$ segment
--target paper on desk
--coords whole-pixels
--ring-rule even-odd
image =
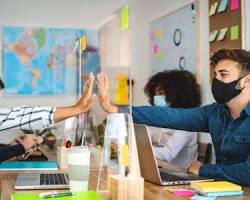
[[[82,199],[89,200],[105,200],[100,195],[93,191],[87,191],[85,192],[77,192],[77,194],[72,196],[67,196],[52,198],[46,198],[44,199],[53,200],[84,200]],[[38,193],[15,193],[11,195],[11,200],[41,200]]]

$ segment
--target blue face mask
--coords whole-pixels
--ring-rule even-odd
[[[154,96],[154,105],[157,106],[167,106],[168,107],[169,106],[165,99],[165,96],[161,95],[158,95]]]

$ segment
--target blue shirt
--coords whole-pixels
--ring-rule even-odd
[[[205,164],[201,166],[199,173],[201,175],[221,180],[227,180],[238,184],[250,186],[250,110],[250,104],[242,111],[240,117],[233,120],[226,105],[214,103],[214,104],[196,108],[185,109],[179,108],[172,108],[153,106],[142,106],[132,107],[132,114],[134,122],[153,126],[184,130],[195,132],[209,132],[211,135],[215,150],[216,158],[216,164]]]

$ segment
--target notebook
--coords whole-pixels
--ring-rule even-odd
[[[192,182],[206,181],[210,181],[214,179],[212,179],[191,174],[187,173],[184,169],[180,170],[176,169],[175,170],[168,168],[161,168],[159,169],[157,164],[156,157],[155,159],[153,148],[150,136],[147,126],[142,124],[134,124],[137,147],[140,165],[142,175],[144,179],[150,182],[155,183],[159,185],[171,185],[184,184],[188,184]]]
[[[57,170],[58,168],[57,162],[55,161],[5,161],[7,162],[2,162],[0,165],[0,171],[21,170]]]
[[[44,200],[48,199],[55,200],[53,199],[60,200],[94,200],[105,200],[100,195],[93,191],[88,191],[86,192],[79,192],[72,196],[67,196],[52,198],[44,198]],[[41,200],[41,198],[39,198],[39,193],[16,193],[11,195],[11,200]]]
[[[212,182],[207,182],[191,183],[191,187],[195,189],[199,192],[203,194],[205,193],[218,192],[226,192],[237,191],[241,191],[241,186],[225,181],[216,181]]]
[[[243,191],[232,191],[228,192],[214,192],[204,193],[203,195],[210,197],[215,197],[230,196],[236,196],[243,195]]]

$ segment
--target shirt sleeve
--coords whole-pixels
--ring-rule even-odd
[[[21,155],[25,153],[25,150],[22,144],[17,144],[15,145],[1,145],[0,152],[0,162],[2,162],[11,158],[15,156]]]
[[[208,177],[209,178],[213,178],[219,180],[225,180],[233,182],[237,184],[248,186],[250,186],[250,156],[248,156],[247,160],[244,162],[229,165],[221,164],[208,164],[202,165],[199,171],[199,175]]]
[[[174,159],[185,146],[189,143],[193,136],[193,134],[197,134],[195,133],[190,133],[186,131],[184,131],[176,130],[173,134],[168,140],[164,147],[154,147],[154,151],[157,158],[170,162]],[[183,133],[184,132],[186,133]]]
[[[32,130],[39,130],[44,129],[50,127],[54,125],[54,116],[55,108],[51,107],[39,107],[41,106],[33,107],[28,107],[22,106],[24,107],[8,108],[1,108],[0,111],[0,131],[11,129]]]
[[[170,108],[158,106],[136,106],[132,108],[132,115],[134,123],[146,124],[151,126],[155,126],[165,128],[169,128],[173,129],[184,130],[194,132],[208,132],[208,106],[201,107],[195,108],[184,109],[180,108]]]

